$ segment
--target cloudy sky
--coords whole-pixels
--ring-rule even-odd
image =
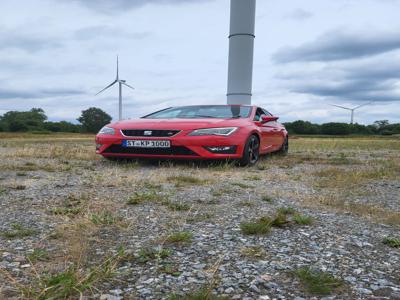
[[[120,76],[137,89],[124,89],[124,117],[137,117],[163,107],[187,104],[225,104],[226,97],[229,15],[229,0],[21,0],[0,0],[0,114],[10,110],[25,110],[35,107],[43,108],[51,120],[75,120],[83,109],[93,106],[102,108],[115,118],[117,114],[117,86],[97,96],[93,95],[114,80],[116,54],[120,56]],[[349,121],[349,112],[329,106],[329,103],[353,107],[374,100],[372,105],[361,108],[356,114],[356,121],[364,124],[383,119],[400,123],[400,0],[257,0],[257,11],[253,91],[253,103],[265,107],[284,121],[303,119],[315,122]]]

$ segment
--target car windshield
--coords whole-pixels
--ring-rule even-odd
[[[186,118],[190,119],[211,118],[245,118],[249,116],[251,111],[251,106],[229,105],[211,105],[209,106],[186,106],[169,108],[143,117],[143,118],[156,119],[163,119]]]

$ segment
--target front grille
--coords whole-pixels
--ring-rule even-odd
[[[125,130],[121,130],[122,134],[129,137],[171,137],[175,135],[181,131],[179,130],[160,130],[140,129],[123,129]]]
[[[183,146],[172,146],[169,148],[141,148],[127,147],[123,147],[119,145],[114,144],[107,148],[104,152],[105,153],[131,154],[156,155],[171,155],[194,156],[198,156],[198,154]]]

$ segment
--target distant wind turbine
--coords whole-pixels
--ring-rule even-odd
[[[353,108],[346,107],[333,104],[329,104],[329,105],[344,109],[352,111],[351,112],[351,119],[350,124],[353,124],[354,118],[354,111],[361,107],[365,106],[372,103],[374,101],[370,101],[372,102],[365,103],[361,105],[357,106]]]
[[[134,88],[126,83],[126,80],[119,79],[119,68],[118,55],[117,58],[117,66],[116,79],[110,84],[96,94],[97,95],[101,93],[112,86],[117,83],[119,84],[119,120],[122,120],[122,85],[124,85],[134,90]]]

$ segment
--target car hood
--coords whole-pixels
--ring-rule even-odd
[[[223,127],[236,126],[243,126],[246,119],[219,119],[207,118],[205,119],[143,119],[125,120],[110,124],[113,128],[120,129],[155,129],[178,130],[189,130],[201,128]]]

